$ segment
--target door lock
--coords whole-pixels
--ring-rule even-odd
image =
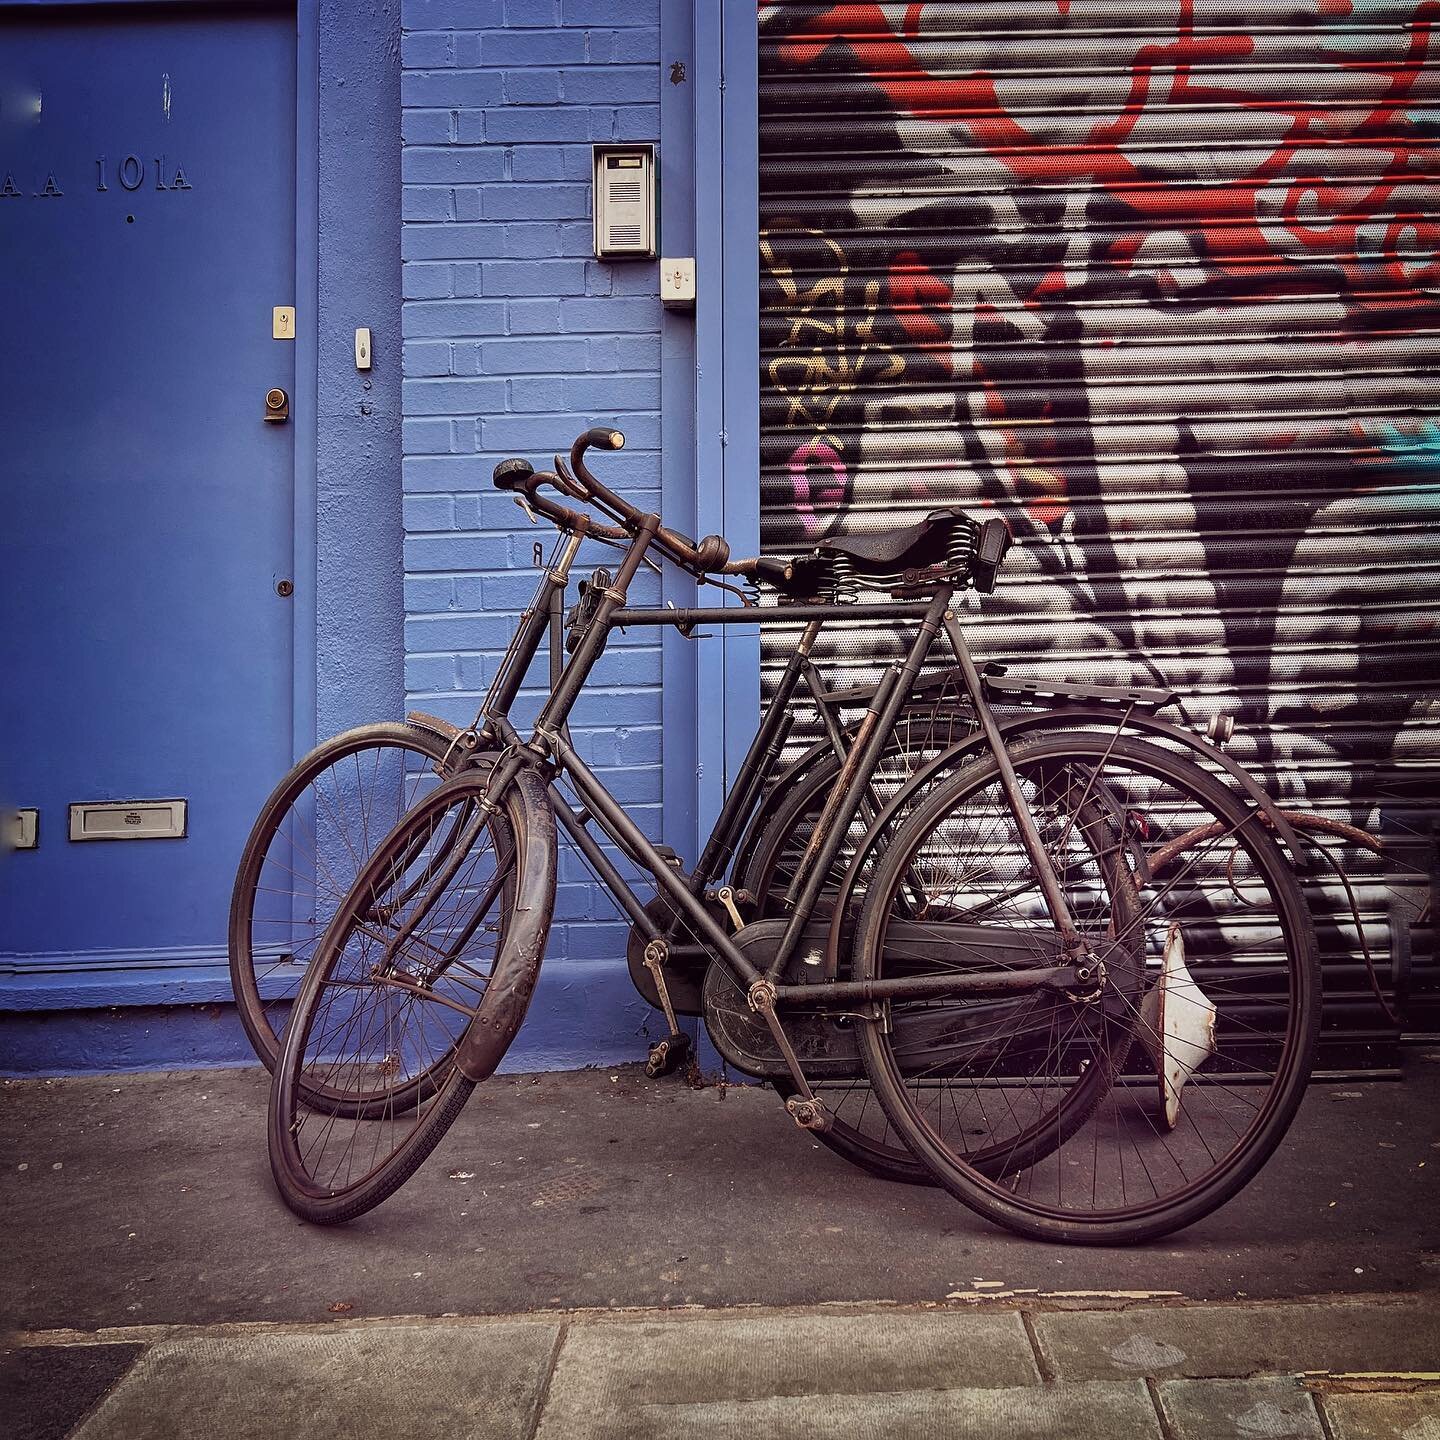
[[[284,389],[276,387],[268,390],[265,397],[265,407],[264,420],[269,423],[283,423],[289,420],[289,396]]]

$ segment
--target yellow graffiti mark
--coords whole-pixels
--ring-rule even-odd
[[[844,444],[833,432],[837,406],[861,386],[895,381],[905,372],[905,359],[876,332],[881,297],[879,280],[866,280],[859,297],[844,248],[821,231],[789,227],[760,233],[761,259],[781,298],[778,310],[787,317],[788,329],[766,369],[771,388],[786,400],[785,426],[804,431],[842,453]],[[818,277],[801,279],[795,267],[803,256],[811,262],[820,261]],[[780,254],[781,245],[792,258]]]

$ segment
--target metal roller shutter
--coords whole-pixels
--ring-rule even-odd
[[[1229,712],[1239,728],[1231,750],[1288,802],[1432,849],[1440,727],[1435,588],[1440,477],[1440,47],[1434,3],[1374,0],[976,0],[960,3],[760,6],[762,541],[769,552],[795,551],[823,534],[886,529],[954,501],[1001,510],[1020,541],[994,597],[968,603],[975,650],[1051,678],[1175,686],[1191,723]],[[1415,1000],[1435,976],[1427,916],[1392,904],[1391,870],[1348,850],[1381,972]],[[1363,1042],[1388,1030],[1370,995],[1352,930],[1325,936],[1330,1031]],[[856,627],[832,654],[846,678],[862,679],[891,648],[884,632]],[[778,641],[763,652],[767,680],[784,657]]]

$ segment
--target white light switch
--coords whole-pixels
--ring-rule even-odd
[[[355,365],[357,370],[366,371],[370,370],[372,362],[371,333],[369,327],[360,327],[355,330]]]
[[[675,308],[692,308],[696,302],[696,276],[695,261],[693,257],[663,258],[660,263],[660,290],[662,302],[665,306]]]

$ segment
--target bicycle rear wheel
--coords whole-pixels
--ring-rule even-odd
[[[260,1062],[273,1071],[284,1025],[305,970],[326,927],[373,849],[426,790],[438,785],[453,747],[448,737],[417,725],[399,722],[382,722],[358,727],[331,738],[303,757],[281,781],[260,811],[243,852],[232,894],[229,922],[229,969],[239,1017]]]
[[[878,1098],[896,1130],[950,1192],[985,1216],[1032,1238],[1085,1243],[1125,1243],[1152,1239],[1193,1222],[1235,1194],[1258,1171],[1284,1135],[1304,1092],[1319,1023],[1319,980],[1310,921],[1296,879],[1257,815],[1199,767],[1167,751],[1122,736],[1047,736],[1012,752],[1018,779],[1078,928],[1108,965],[1099,992],[888,1004],[885,1023],[861,1022],[859,1046]],[[1054,962],[1059,939],[1009,808],[993,756],[973,762],[921,801],[878,864],[862,910],[853,953],[856,979]],[[1086,814],[1097,811],[1117,843],[1108,847]]]
[[[466,772],[424,798],[396,825],[364,866],[316,949],[285,1033],[269,1101],[269,1146],[272,1172],[287,1206],[315,1223],[343,1223],[382,1202],[414,1172],[442,1137],[480,1078],[492,1071],[522,1021],[536,977],[553,906],[555,849],[553,816],[534,777],[522,774],[487,811],[488,773]],[[468,1052],[463,1047],[476,1026],[479,1045]]]

